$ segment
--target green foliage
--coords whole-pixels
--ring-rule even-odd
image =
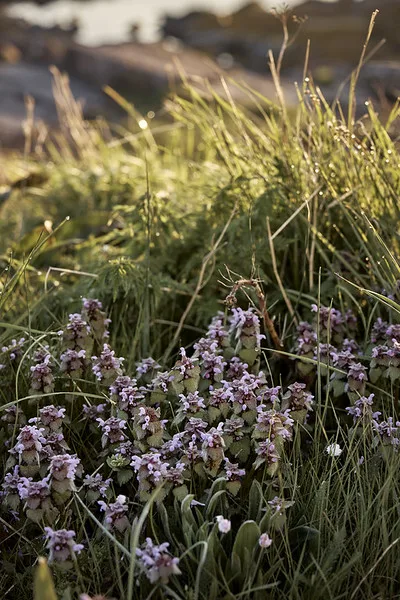
[[[311,302],[355,309],[362,324],[362,335],[368,338],[372,322],[389,308],[392,320],[399,311],[399,239],[394,225],[399,219],[398,193],[400,156],[395,132],[399,105],[383,123],[371,103],[363,120],[346,122],[339,111],[331,109],[310,81],[299,92],[299,107],[289,119],[284,109],[253,94],[256,110],[251,113],[214,94],[206,100],[192,87],[184,98],[172,98],[168,108],[173,119],[166,134],[150,130],[119,139],[77,119],[69,135],[48,143],[48,159],[32,156],[23,165],[40,177],[5,193],[0,209],[2,345],[21,335],[32,336],[38,345],[46,337],[55,338],[68,313],[78,310],[80,296],[99,297],[112,318],[111,343],[125,357],[127,372],[141,356],[172,354],[171,338],[185,346],[198,337],[238,278],[259,277],[283,348],[278,352],[266,341],[264,369],[277,386],[296,371],[315,391],[317,409],[312,431],[299,414],[295,440],[278,473],[250,472],[241,489],[220,479],[209,483],[204,470],[174,492],[173,504],[147,505],[143,528],[118,537],[109,533],[94,514],[94,496],[75,503],[79,533],[88,532],[85,551],[70,572],[53,571],[58,597],[75,598],[84,591],[120,598],[166,598],[204,600],[287,598],[325,599],[394,597],[398,593],[400,521],[398,513],[400,457],[391,447],[375,448],[364,431],[343,427],[343,384],[322,362],[311,359],[296,366],[291,353],[295,321],[303,320]],[[33,597],[31,558],[43,553],[43,539],[16,525],[1,519],[3,572],[0,578],[1,591],[22,599]],[[139,534],[170,543],[179,557],[183,577],[176,576],[168,585],[134,584],[132,550],[136,548]],[[398,417],[398,366],[375,366],[368,372],[371,384],[385,410]],[[71,445],[92,461],[99,459],[91,431],[77,418],[67,427]],[[0,388],[2,406],[28,395],[27,373],[20,369]],[[73,408],[82,396],[105,395],[77,377],[66,395]],[[46,598],[42,585],[55,597],[44,562],[37,568],[35,597]],[[123,464],[106,464],[115,476],[117,490],[131,484],[132,472]],[[247,463],[251,450],[247,429],[242,441],[231,441],[230,452]],[[341,439],[344,455],[337,461],[326,456],[326,444]],[[214,519],[218,514],[231,516],[233,530],[221,536]],[[268,502],[277,495],[286,499],[282,510],[273,514]],[[258,538],[268,532],[273,542],[269,549],[260,549]],[[134,499],[139,523],[142,499]],[[198,277],[204,260],[211,253],[202,277]],[[192,503],[202,488],[201,506]],[[214,244],[229,222],[219,246]],[[192,382],[178,382],[187,392]],[[251,301],[256,301],[253,291],[245,289]],[[158,389],[152,401],[164,399]],[[218,420],[218,414],[209,410],[209,418]]]

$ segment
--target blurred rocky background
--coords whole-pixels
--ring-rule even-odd
[[[53,25],[40,24],[40,15],[57,6],[57,2],[39,1],[34,24],[29,19],[31,12],[27,5],[0,0],[0,148],[23,148],[27,109],[33,111],[33,97],[35,119],[51,128],[57,128],[58,116],[53,97],[51,64],[68,74],[73,95],[82,100],[82,110],[87,118],[107,117],[113,123],[123,118],[121,109],[103,91],[103,86],[109,85],[147,115],[162,109],[163,100],[170,90],[180,90],[182,72],[202,88],[206,79],[218,90],[223,92],[220,75],[224,73],[274,100],[275,90],[268,68],[268,53],[271,49],[276,59],[282,44],[283,34],[282,19],[263,5],[253,1],[237,8],[237,2],[232,1],[233,11],[219,14],[221,3],[215,2],[215,10],[188,10],[193,2],[187,1],[188,11],[182,16],[168,15],[171,0],[157,0],[156,5],[166,15],[154,26],[159,29],[156,37],[143,36],[140,25],[142,8],[138,1],[131,23],[126,13],[124,34],[110,43],[102,43],[108,36],[99,31],[94,43],[85,39],[85,23],[78,19]],[[370,98],[386,109],[394,103],[400,94],[400,0],[339,0],[335,2],[309,1],[288,8],[284,18],[289,33],[289,44],[283,60],[281,75],[284,93],[289,107],[298,101],[293,81],[302,82],[307,40],[311,40],[309,64],[309,73],[331,103],[341,90],[345,99],[348,76],[358,63],[373,10],[380,9],[369,46],[370,58],[362,70],[358,88],[357,101],[360,112],[366,100]],[[86,20],[96,16],[96,1],[87,1],[85,10]],[[231,84],[231,92],[240,102],[248,102],[248,95]],[[118,0],[108,0],[109,22],[118,9]],[[151,10],[152,0],[148,0],[146,10]],[[181,14],[186,5],[181,2]],[[102,26],[107,32],[107,22]]]

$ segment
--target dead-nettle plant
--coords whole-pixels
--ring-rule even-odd
[[[364,463],[366,451],[388,464],[397,453],[400,442],[400,425],[386,398],[398,398],[400,374],[400,326],[377,317],[366,342],[355,312],[312,304],[309,321],[300,321],[292,346],[283,351],[259,281],[242,279],[235,282],[226,300],[231,310],[217,314],[191,350],[181,347],[172,368],[147,357],[137,363],[134,374],[125,373],[123,361],[108,344],[110,322],[98,301],[84,299],[81,312],[70,314],[66,325],[37,348],[34,337],[28,335],[2,347],[0,378],[9,388],[19,390],[22,375],[25,379],[27,396],[20,395],[0,408],[5,474],[1,486],[2,510],[16,529],[26,528],[32,542],[41,539],[50,562],[67,570],[83,561],[89,545],[102,535],[130,551],[126,542],[143,506],[154,502],[161,517],[164,507],[181,505],[181,518],[192,520],[192,529],[185,532],[185,545],[153,538],[145,522],[135,549],[137,576],[143,575],[151,584],[168,585],[170,578],[188,578],[185,549],[215,534],[234,556],[247,552],[263,565],[262,551],[287,536],[286,510],[293,505],[294,490],[289,487],[291,463],[302,465],[317,451],[324,453],[326,460],[345,460],[344,447],[360,444],[359,464]],[[247,523],[240,516],[240,506],[257,494],[257,487],[264,489],[258,509]],[[259,307],[242,308],[237,305],[236,294],[247,287],[254,293]],[[263,351],[286,356],[285,372],[264,361]],[[321,435],[316,433],[320,419],[324,419],[330,432],[321,445]],[[321,389],[331,400],[331,410],[322,407]],[[82,527],[80,506],[90,513],[88,520]]]

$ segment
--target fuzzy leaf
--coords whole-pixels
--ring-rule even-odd
[[[117,471],[117,478],[119,485],[123,485],[132,479],[133,475],[133,470],[123,469],[125,470],[121,470]]]
[[[250,439],[244,438],[240,440],[232,443],[229,448],[230,453],[236,458],[239,462],[244,463],[246,462],[249,456],[250,452]]]
[[[241,482],[239,481],[229,481],[227,484],[226,488],[228,492],[234,496],[236,496],[238,493],[241,487]]]
[[[249,566],[248,562],[254,551],[258,546],[258,541],[261,534],[259,526],[253,520],[248,520],[243,523],[239,529],[235,539],[232,551],[232,557],[236,555],[239,559],[242,571],[246,572]]]
[[[186,485],[180,485],[182,486],[175,487],[173,490],[173,494],[178,501],[182,501],[187,495],[188,493],[188,489]]]
[[[375,384],[378,381],[382,374],[382,370],[379,368],[371,368],[369,372],[369,378],[371,382],[371,383]]]

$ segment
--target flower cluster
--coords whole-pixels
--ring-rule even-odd
[[[114,503],[107,504],[103,501],[98,501],[101,511],[105,512],[104,520],[106,527],[110,529],[113,529],[121,533],[129,526],[129,521],[127,516],[128,506],[126,503],[126,497],[123,495],[119,495],[116,499]]]
[[[26,339],[22,337],[18,340],[12,339],[10,345],[1,347],[0,364],[0,371],[6,368],[9,364],[16,364],[21,358],[23,354],[24,350],[24,346],[26,343]]]
[[[79,554],[83,550],[84,546],[81,544],[76,544],[74,540],[76,535],[74,531],[70,530],[70,531],[64,529],[58,530],[54,530],[50,527],[45,527],[46,541],[49,554],[49,563],[55,562],[64,563],[71,559],[75,558],[75,554]]]
[[[282,528],[291,501],[283,497],[270,499],[285,479],[286,470],[300,448],[305,461],[310,451],[312,434],[316,419],[321,418],[316,373],[319,368],[323,376],[318,379],[330,401],[339,403],[338,417],[352,435],[364,435],[371,447],[390,454],[400,449],[400,422],[386,414],[380,394],[371,395],[368,382],[379,380],[393,386],[400,377],[400,327],[378,319],[373,326],[369,346],[355,340],[358,326],[355,314],[321,306],[312,308],[312,318],[299,324],[295,344],[296,360],[287,359],[288,369],[276,370],[273,361],[265,363],[261,350],[262,337],[260,317],[255,309],[234,308],[231,314],[218,314],[193,350],[181,348],[173,367],[164,371],[152,357],[137,362],[130,375],[123,372],[123,361],[106,341],[109,323],[99,302],[85,300],[80,314],[74,312],[57,340],[28,358],[25,372],[38,396],[51,393],[51,403],[42,404],[45,398],[35,397],[35,406],[26,403],[4,410],[0,425],[9,434],[8,463],[1,494],[6,509],[47,528],[49,554],[54,562],[69,562],[81,549],[72,531],[50,529],[59,523],[73,530],[76,508],[71,499],[73,493],[84,502],[122,544],[143,503],[153,496],[161,519],[173,500],[199,516],[205,505],[215,534],[227,545],[237,524],[237,517],[229,514],[229,506],[240,506],[254,481],[269,481],[270,488],[258,510],[267,512],[254,543],[259,556],[275,541],[274,532]],[[155,545],[149,537],[137,551],[137,564],[150,581],[165,583],[171,575],[179,575],[178,560],[168,552],[168,544]],[[338,433],[321,453],[328,465],[341,464],[343,432]],[[220,515],[216,516],[209,495],[221,490]],[[76,443],[79,438],[88,442],[85,450]],[[57,405],[59,389],[63,406]]]
[[[35,394],[44,394],[54,392],[54,378],[51,360],[51,355],[47,354],[42,361],[30,367],[31,373],[31,384],[30,393]]]
[[[109,338],[109,333],[108,328],[111,322],[111,321],[102,310],[103,308],[102,304],[99,300],[83,298],[82,309],[82,315],[89,325],[93,336],[96,341],[100,341],[105,338]]]
[[[62,336],[63,346],[67,348],[79,351],[79,350],[83,349],[89,353],[93,346],[93,339],[91,335],[91,330],[88,324],[79,313],[73,313],[69,315],[69,321],[65,328],[60,333]]]
[[[122,376],[122,370],[121,366],[124,361],[123,357],[117,358],[115,355],[115,351],[110,348],[108,344],[104,344],[103,349],[99,357],[95,356],[92,357],[93,366],[92,367],[93,372],[98,380],[108,386],[112,384],[118,376]]]
[[[178,566],[179,562],[178,558],[172,556],[168,551],[169,543],[166,542],[159,545],[155,545],[151,538],[146,538],[145,544],[136,550],[136,555],[138,558],[139,565],[151,583],[155,583],[159,581],[166,584],[172,575],[179,575],[181,572]]]

